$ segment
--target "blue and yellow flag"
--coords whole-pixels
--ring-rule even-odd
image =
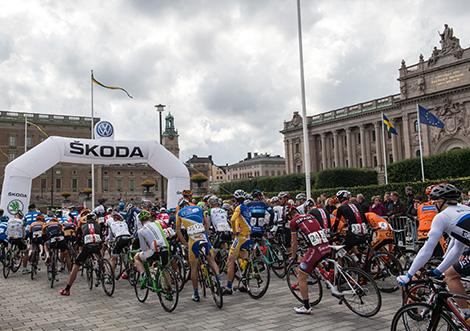
[[[387,118],[384,114],[382,114],[383,122],[385,129],[391,134],[393,134],[398,135],[398,134],[392,121]]]
[[[100,86],[105,88],[110,89],[120,90],[126,93],[129,98],[133,98],[125,89],[121,87],[105,85],[99,82],[94,78],[93,73],[91,76],[92,82]]]

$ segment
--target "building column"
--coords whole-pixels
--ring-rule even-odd
[[[326,141],[326,137],[325,133],[321,133],[320,135],[321,139],[321,158],[323,166],[322,170],[327,169],[327,154]]]
[[[310,157],[310,162],[311,170],[312,172],[316,172],[316,158],[315,149],[316,151],[315,144],[315,136],[309,134],[309,139]]]
[[[404,113],[402,117],[403,134],[404,138],[404,158],[407,159],[411,158],[411,150],[409,124],[409,117],[407,113]]]
[[[378,122],[374,122],[374,126],[376,141],[375,140],[376,147],[377,166],[381,169],[383,165],[383,160],[382,141],[381,125],[382,124]]]
[[[367,166],[366,163],[367,159],[366,154],[366,150],[365,145],[366,147],[365,134],[365,127],[363,123],[361,126],[360,124],[360,140],[361,142],[360,146],[361,152],[362,163],[361,165],[358,161],[358,166],[362,167],[366,167]]]
[[[337,138],[338,144],[338,148],[339,162],[338,166],[340,167],[344,167],[344,151],[343,136],[339,135],[339,132],[337,132],[338,134],[338,140]]]
[[[347,153],[348,167],[353,167],[353,159],[352,148],[351,129],[350,127],[349,127],[345,129],[346,131],[346,135]]]
[[[393,162],[397,162],[398,160],[398,149],[397,144],[398,146],[397,139],[397,135],[391,134],[391,138],[392,152]],[[398,128],[396,125],[395,129],[396,127],[397,134],[398,132]],[[394,119],[391,121],[396,122],[396,120]]]
[[[333,131],[333,135],[334,153],[334,163],[335,167],[339,167],[340,166],[339,155],[339,146],[338,133],[335,129],[335,131]]]
[[[285,169],[287,174],[289,174],[289,165],[291,156],[289,150],[289,143],[287,139],[284,140],[285,150]]]
[[[367,168],[371,168],[373,163],[372,159],[371,148],[371,132],[370,130],[366,130],[365,133],[365,142],[366,162],[365,164]]]

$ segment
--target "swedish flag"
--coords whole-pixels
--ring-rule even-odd
[[[382,114],[383,122],[385,129],[391,134],[399,135],[398,134],[396,130],[392,121],[387,118],[384,114]]]
[[[103,84],[98,81],[94,78],[93,73],[91,76],[92,82],[100,86],[105,88],[110,89],[120,90],[126,93],[129,98],[133,98],[128,92],[128,91],[121,87],[115,86],[111,86]]]

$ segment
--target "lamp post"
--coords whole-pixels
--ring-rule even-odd
[[[159,104],[154,106],[159,114],[159,142],[161,146],[162,144],[163,137],[162,126],[162,114],[166,106],[162,104]],[[161,197],[161,201],[164,201],[164,196],[163,179],[163,175],[160,174],[160,181]]]

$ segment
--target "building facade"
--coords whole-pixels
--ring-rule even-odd
[[[0,116],[0,182],[3,183],[4,170],[7,164],[25,152],[25,119],[27,119],[26,149],[29,150],[50,136],[58,136],[84,138],[90,138],[91,118],[79,116],[66,116],[50,114],[33,114],[1,111]],[[145,196],[148,198],[161,197],[160,175],[150,167],[145,164],[127,165],[95,165],[95,199],[104,198],[111,202],[123,199],[130,201],[131,199],[138,200]],[[66,195],[70,203],[80,203],[88,199],[91,193],[91,165],[59,163],[33,180],[32,185],[31,201],[41,205],[59,205],[63,202]],[[170,113],[166,118],[165,130],[163,140],[163,145],[178,157],[179,153],[178,135],[174,125],[174,118]],[[150,189],[149,195],[145,191],[142,182],[149,179],[155,181],[156,185]],[[95,119],[96,123],[100,119]]]
[[[458,38],[453,35],[453,30],[446,25],[441,35],[440,50],[436,46],[427,60],[420,54],[419,63],[409,66],[402,60],[398,78],[400,93],[308,117],[308,132],[311,160],[311,168],[313,172],[336,167],[355,167],[374,168],[383,174],[384,166],[384,153],[389,164],[400,160],[418,157],[420,153],[418,136],[417,103],[426,108],[446,124],[444,129],[421,125],[423,152],[424,157],[453,149],[470,147],[470,48],[462,49]],[[295,111],[292,119],[284,122],[283,130],[287,173],[297,173],[304,172],[304,156],[302,128],[302,117]],[[385,114],[395,125],[398,135],[385,134],[385,154],[383,149],[381,112]]]
[[[213,162],[212,155],[205,157],[194,155],[185,163],[191,175],[192,176],[197,174],[204,175],[207,179],[205,182],[197,183],[191,180],[191,189],[195,194],[200,195],[206,194],[212,192],[217,191],[220,183],[225,182],[227,178],[225,171],[225,167],[221,166],[218,166]]]
[[[279,155],[272,156],[269,154],[261,154],[248,152],[246,158],[234,164],[226,166],[227,172],[227,181],[233,181],[265,176],[277,176],[286,174],[285,159]]]

